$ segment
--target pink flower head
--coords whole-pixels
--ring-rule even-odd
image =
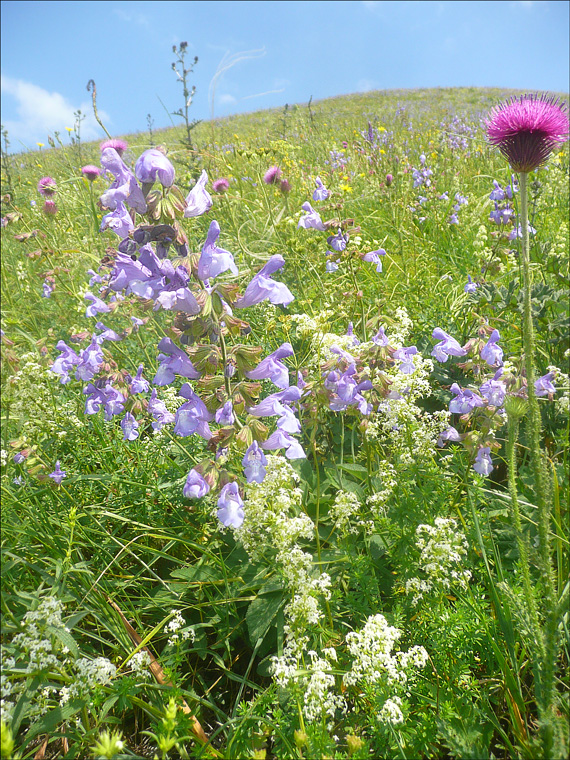
[[[57,189],[56,183],[54,179],[48,176],[47,176],[40,179],[38,183],[37,189],[39,193],[45,197],[52,197],[55,193]]]
[[[100,145],[101,152],[107,148],[112,148],[117,151],[120,157],[128,147],[128,143],[120,138],[114,138],[103,142]]]
[[[527,173],[544,164],[557,143],[565,142],[568,138],[569,125],[566,105],[556,98],[537,94],[525,94],[511,99],[492,109],[487,120],[487,135],[491,144],[498,147],[501,152],[508,160],[514,171]]]
[[[281,174],[281,170],[278,166],[274,165],[269,168],[264,175],[263,180],[266,184],[272,184],[276,183],[279,178]]]
[[[94,181],[98,177],[99,177],[101,173],[100,169],[96,166],[92,165],[87,165],[81,168],[82,173],[86,179],[90,181]]]
[[[42,209],[45,214],[51,216],[55,216],[58,211],[56,204],[53,200],[47,199],[44,203],[44,205]]]
[[[212,183],[212,188],[214,192],[222,194],[228,190],[229,186],[229,181],[225,178],[219,178]]]

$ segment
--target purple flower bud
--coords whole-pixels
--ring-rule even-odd
[[[473,282],[470,275],[468,275],[468,281],[466,285],[464,287],[464,292],[467,293],[472,293],[476,291],[476,290],[479,286],[478,284]]]
[[[233,407],[231,399],[226,401],[224,405],[217,410],[215,416],[215,420],[218,424],[223,425],[232,425],[235,420],[235,416],[233,412]]]
[[[388,187],[392,184],[393,180],[393,175],[389,173],[386,176],[385,180],[386,184]]]
[[[58,209],[56,204],[53,200],[47,199],[44,203],[42,210],[46,215],[50,216],[54,216],[58,213]]]

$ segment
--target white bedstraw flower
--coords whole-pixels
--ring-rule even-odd
[[[399,697],[395,696],[385,701],[383,706],[377,717],[379,721],[384,724],[396,725],[404,723],[404,717],[401,708],[402,701]]]

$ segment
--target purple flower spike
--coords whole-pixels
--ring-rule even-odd
[[[122,420],[120,424],[124,435],[123,440],[127,440],[132,441],[137,439],[139,435],[139,431],[138,430],[139,424],[131,413],[127,412]]]
[[[246,451],[242,460],[242,464],[244,468],[244,474],[248,483],[256,482],[260,483],[264,480],[266,473],[265,467],[267,464],[267,459],[260,447],[257,441],[253,441]]]
[[[305,216],[301,217],[298,224],[298,228],[303,228],[308,229],[313,228],[322,231],[327,230],[321,219],[320,215],[312,207],[309,202],[305,202],[302,206],[302,210],[306,212]]]
[[[53,472],[48,475],[48,477],[52,478],[57,485],[60,485],[63,479],[67,477],[67,473],[60,468],[60,462],[58,459],[55,464],[55,468]]]
[[[376,264],[376,271],[381,274],[382,270],[382,262],[380,256],[386,255],[386,251],[383,249],[380,249],[366,253],[362,256],[362,260],[368,263],[372,263]]]
[[[175,173],[174,167],[164,153],[157,149],[148,149],[142,153],[135,165],[135,174],[138,180],[144,184],[153,184],[157,179],[165,187],[170,187],[174,183]]]
[[[218,505],[217,516],[221,523],[226,527],[240,528],[244,520],[244,504],[239,494],[238,486],[236,482],[227,483],[222,489],[218,501]]]
[[[186,498],[193,499],[198,499],[203,497],[210,491],[210,487],[201,474],[194,469],[192,469],[189,473],[183,489],[183,494]]]
[[[556,393],[556,389],[552,382],[555,378],[555,374],[552,372],[550,372],[535,381],[535,390],[536,396],[544,396],[549,395]]]
[[[235,264],[233,255],[229,252],[216,246],[216,242],[220,234],[220,227],[217,221],[213,220],[210,225],[206,241],[202,249],[202,252],[198,264],[198,276],[202,281],[210,279],[215,277],[229,269],[234,275],[238,275],[238,269]]]
[[[245,308],[257,304],[266,299],[269,299],[270,303],[287,305],[293,301],[294,297],[286,286],[282,283],[276,282],[268,276],[286,264],[284,259],[281,255],[277,254],[272,256],[263,268],[256,274],[248,285],[243,296],[235,302],[235,308]]]
[[[330,193],[326,188],[319,177],[316,177],[315,180],[316,188],[313,193],[312,197],[314,201],[324,201],[329,197]]]
[[[435,357],[437,361],[446,362],[450,355],[455,356],[463,356],[467,353],[460,345],[457,340],[445,332],[440,328],[435,328],[432,334],[432,338],[441,341],[435,345],[431,353],[431,355]]]
[[[493,331],[488,341],[481,351],[481,357],[488,365],[494,367],[502,365],[503,349],[496,344],[500,339],[500,335],[498,330],[493,330]]]
[[[277,350],[261,361],[255,369],[246,373],[247,378],[255,380],[269,379],[278,387],[284,389],[289,387],[289,373],[287,367],[279,360],[294,354],[291,344],[286,342],[281,345]]]
[[[480,447],[477,454],[473,468],[475,471],[484,476],[488,476],[494,469],[490,455],[490,447]]]
[[[207,173],[204,169],[195,185],[186,198],[186,206],[183,217],[187,218],[200,216],[210,210],[213,204],[212,198],[205,189],[208,179]]]
[[[509,162],[513,170],[517,172],[527,173],[543,165],[556,145],[568,139],[569,127],[566,105],[556,98],[535,94],[526,94],[522,96],[515,96],[491,110],[487,122],[487,135],[491,145],[497,146]]]

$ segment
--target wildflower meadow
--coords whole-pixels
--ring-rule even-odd
[[[569,407],[568,113],[565,96],[471,88],[374,92],[199,123],[180,108],[182,126],[83,143],[80,123],[29,153],[10,153],[5,130],[2,151],[2,758],[251,758],[271,760],[337,758],[562,758],[568,756],[569,564],[568,541]]]

